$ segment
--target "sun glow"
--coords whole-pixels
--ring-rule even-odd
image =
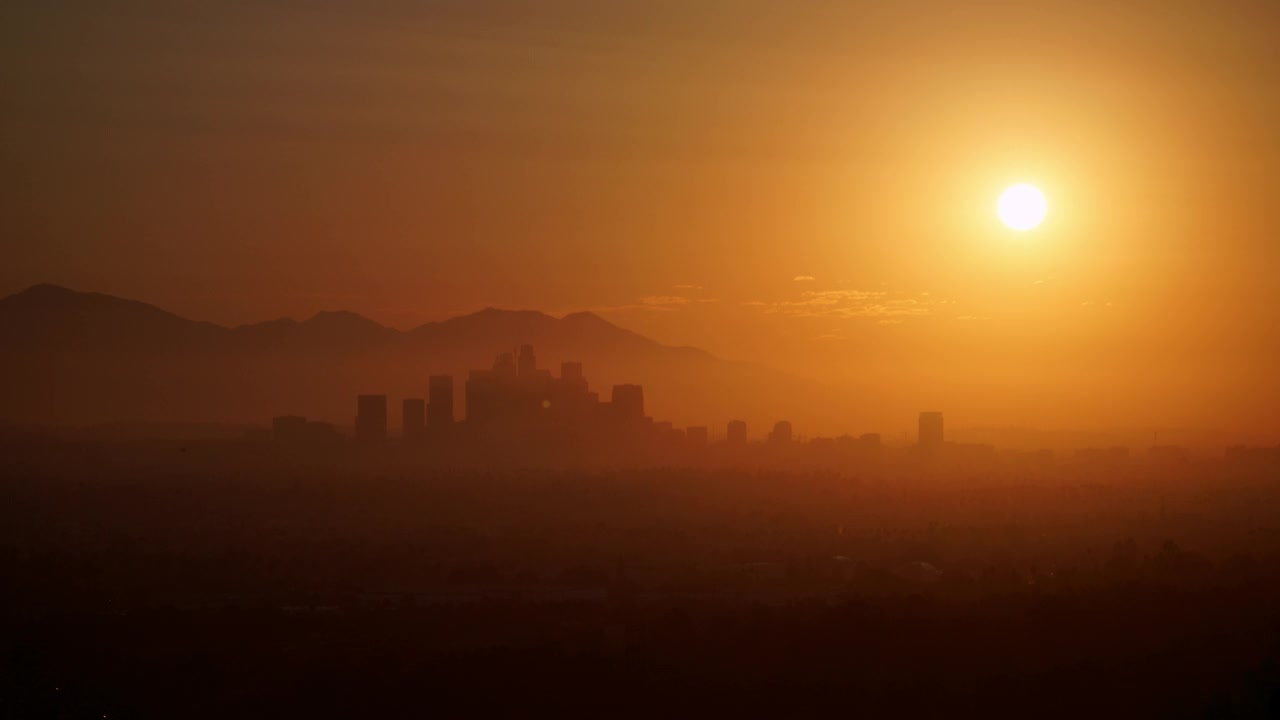
[[[1047,213],[1047,201],[1044,195],[1038,188],[1025,183],[1014,185],[1003,192],[998,203],[998,213],[1002,221],[1010,228],[1019,232],[1029,231],[1039,226],[1043,221]]]

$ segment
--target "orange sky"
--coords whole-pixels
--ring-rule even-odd
[[[401,328],[491,305],[562,313],[587,308],[657,339],[760,362],[856,388],[896,428],[923,408],[944,408],[959,424],[1057,427],[1189,425],[1280,431],[1280,288],[1280,179],[1280,6],[1270,2],[760,2],[451,1],[447,2],[115,2],[13,0],[0,8],[0,71],[7,103],[0,121],[0,293],[45,281],[146,300],[191,317],[231,324],[342,307]],[[993,207],[1002,187],[1033,181],[1050,197],[1050,218],[1040,230],[1021,236],[999,226]]]

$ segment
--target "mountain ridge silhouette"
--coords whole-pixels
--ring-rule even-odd
[[[666,345],[583,310],[558,318],[536,310],[506,310],[492,307],[400,331],[350,311],[320,311],[303,320],[285,317],[230,327],[186,318],[146,302],[40,283],[0,301],[0,386],[13,401],[0,408],[0,420],[11,423],[76,424],[127,420],[174,422],[265,422],[273,415],[297,413],[343,423],[353,414],[355,393],[387,393],[394,408],[402,397],[424,397],[429,374],[455,375],[457,415],[463,417],[466,371],[490,367],[495,355],[525,343],[534,345],[540,365],[558,374],[560,361],[582,361],[592,389],[607,401],[612,383],[643,383],[651,415],[683,424],[716,424],[741,416],[758,425],[797,411],[797,400],[820,402],[831,397],[815,383],[752,363],[726,360],[695,347]]]

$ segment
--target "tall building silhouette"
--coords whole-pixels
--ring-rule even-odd
[[[747,442],[747,426],[745,421],[737,420],[733,420],[728,423],[727,428],[727,442],[732,445],[745,445]]]
[[[642,386],[633,384],[622,384],[613,386],[612,393],[612,401],[613,411],[616,417],[624,421],[637,421],[644,418],[644,402]]]
[[[589,392],[588,385],[581,362],[562,362],[560,377],[549,384],[550,417],[557,423],[580,430],[591,422],[595,413],[597,400],[595,394]]]
[[[356,439],[363,442],[372,442],[385,440],[387,436],[387,395],[359,395],[357,402],[357,415],[355,421],[355,429]]]
[[[454,378],[450,375],[434,375],[429,377],[429,391],[426,422],[427,430],[434,434],[445,432],[454,424]]]
[[[769,435],[769,441],[773,443],[790,443],[793,438],[793,432],[791,422],[785,421],[778,421]]]
[[[493,374],[500,379],[508,379],[518,377],[518,371],[515,356],[511,353],[501,353],[496,357],[492,370]]]
[[[935,453],[941,451],[944,443],[944,435],[943,414],[939,412],[920,412],[918,422],[918,445],[921,450],[928,453]]]
[[[519,348],[518,357],[518,376],[525,377],[533,375],[536,369],[536,361],[533,346],[529,344],[524,344]]]
[[[470,372],[466,384],[466,420],[472,431],[487,442],[527,441],[535,434],[546,430],[552,417],[560,417],[558,382],[547,369],[537,369],[533,347],[525,344],[515,354],[503,353],[496,358],[491,371],[475,370]]]
[[[420,398],[407,398],[402,401],[402,437],[405,441],[414,442],[419,441],[425,436],[425,400]]]

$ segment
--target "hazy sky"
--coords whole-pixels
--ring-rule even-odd
[[[0,7],[0,162],[0,294],[45,281],[147,300],[188,316],[232,324],[341,307],[401,328],[491,305],[562,312],[589,308],[654,338],[835,380],[910,411],[938,406],[975,424],[1280,426],[1280,179],[1280,6],[1273,2],[757,2],[453,1],[449,2],[9,0]],[[1037,183],[1049,197],[1050,215],[1043,228],[1023,236],[1002,228],[993,212],[998,192],[1019,180]]]

